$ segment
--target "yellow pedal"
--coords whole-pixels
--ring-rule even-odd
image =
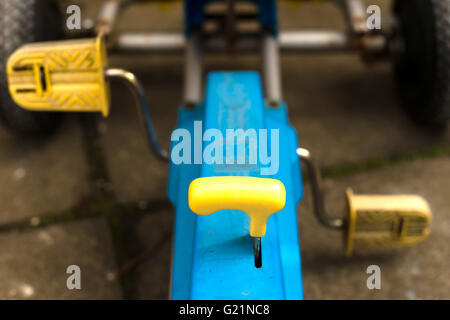
[[[219,177],[212,177],[198,178],[191,182],[188,193],[189,207],[195,213],[201,215],[209,215],[222,210],[239,210],[247,213],[250,218],[250,236],[257,238],[265,236],[267,219],[273,214],[284,208],[286,197],[286,192],[283,183],[275,179],[238,176],[221,176]]]
[[[9,90],[14,102],[23,108],[36,111],[66,111],[101,112],[106,117],[109,112],[109,91],[105,79],[104,71],[107,64],[105,44],[102,37],[92,39],[70,40],[51,42],[32,43],[24,45],[15,51],[9,58],[7,65],[7,71]]]
[[[354,249],[359,248],[390,247],[395,247],[412,246],[424,240],[430,234],[431,213],[428,203],[422,197],[413,195],[354,195],[352,191],[348,188],[347,193],[348,209],[346,221],[347,227],[345,236],[346,252],[347,256],[351,255]]]

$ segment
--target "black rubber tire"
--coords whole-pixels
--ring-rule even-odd
[[[60,12],[55,1],[48,0],[0,0],[0,110],[0,119],[4,125],[15,133],[24,136],[42,136],[50,133],[56,128],[60,121],[61,117],[59,114],[47,112],[36,112],[24,110],[16,105],[11,98],[8,91],[5,70],[7,60],[10,54],[14,52],[17,48],[26,43],[33,42],[60,39],[62,36],[62,28]]]
[[[401,103],[411,117],[418,123],[440,127],[445,126],[450,116],[450,0],[394,0],[394,13],[398,21],[398,34],[403,44],[402,53],[394,59],[394,68],[396,84],[398,90]]]

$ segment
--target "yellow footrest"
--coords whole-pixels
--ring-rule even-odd
[[[412,246],[424,240],[430,234],[431,212],[427,202],[422,197],[413,195],[354,195],[349,188],[347,194],[348,209],[346,221],[347,227],[345,235],[346,255],[351,255],[354,249],[359,248],[390,247],[395,247]]]
[[[92,39],[70,40],[26,44],[15,51],[10,57],[7,64],[7,71],[9,90],[13,100],[23,108],[36,111],[67,111],[100,112],[106,117],[109,112],[109,90],[105,80],[104,71],[107,64],[105,44],[102,37]]]

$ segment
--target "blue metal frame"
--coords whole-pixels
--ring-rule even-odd
[[[202,27],[205,19],[204,14],[204,8],[206,4],[216,1],[214,0],[184,0],[184,7],[185,15],[184,13],[185,23],[185,33],[188,34],[193,29]],[[259,8],[259,20],[262,26],[265,30],[269,30],[276,35],[278,32],[277,7],[276,0],[244,0],[244,1],[256,3]]]
[[[298,145],[296,131],[288,124],[286,105],[277,108],[267,107],[264,102],[259,74],[255,72],[213,72],[208,77],[205,103],[191,110],[180,108],[177,128],[183,128],[194,137],[194,121],[203,121],[203,131],[212,128],[220,130],[225,138],[225,129],[273,129],[279,129],[279,170],[275,175],[262,177],[279,179],[286,187],[286,204],[284,209],[268,219],[266,236],[262,238],[262,268],[255,268],[251,238],[248,233],[249,221],[247,214],[239,211],[219,212],[209,216],[197,216],[188,208],[188,188],[191,181],[199,177],[227,175],[260,176],[261,162],[254,166],[226,168],[222,165],[210,164],[175,164],[171,161],[168,193],[176,211],[172,278],[171,299],[302,299],[303,295],[296,208],[303,194],[300,166],[296,151]],[[178,142],[174,141],[171,148]]]

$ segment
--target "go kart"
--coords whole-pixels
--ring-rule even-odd
[[[170,297],[174,299],[303,299],[301,263],[296,208],[303,196],[302,163],[306,168],[313,191],[315,215],[324,227],[343,232],[346,254],[375,247],[401,247],[414,245],[424,240],[430,233],[431,213],[427,201],[416,195],[359,195],[346,190],[347,210],[340,218],[331,218],[326,211],[320,171],[310,151],[299,146],[295,129],[289,124],[287,106],[283,100],[279,58],[279,52],[311,52],[358,51],[364,60],[392,59],[399,96],[404,108],[415,121],[435,126],[445,125],[450,115],[450,46],[450,0],[395,0],[389,25],[379,29],[369,27],[366,6],[359,0],[333,0],[342,10],[348,25],[347,31],[315,30],[280,31],[278,27],[276,0],[234,1],[185,0],[184,5],[184,30],[177,33],[116,33],[113,26],[121,10],[136,1],[111,0],[102,2],[95,25],[80,32],[77,39],[61,40],[61,16],[53,1],[25,0],[3,0],[0,5],[0,29],[2,40],[0,51],[0,116],[6,126],[21,135],[39,135],[51,132],[60,120],[57,112],[101,112],[106,118],[109,113],[109,82],[118,79],[133,91],[151,149],[160,160],[170,164],[168,196],[175,209],[175,214]],[[171,134],[171,150],[164,150],[159,143],[151,116],[151,108],[141,84],[132,73],[107,66],[108,51],[140,51],[150,55],[156,52],[177,52],[185,55],[184,97],[178,112],[178,124]],[[202,58],[204,54],[219,52],[236,53],[260,50],[262,57],[262,75],[255,71],[214,71],[202,79]],[[239,30],[239,21],[250,21],[259,25],[256,32]],[[207,23],[214,28],[204,28]]]

